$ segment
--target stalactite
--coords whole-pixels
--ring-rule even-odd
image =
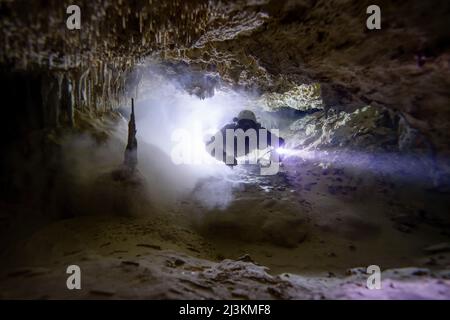
[[[63,116],[63,120],[67,125],[72,126],[74,125],[74,121],[73,114],[74,116],[73,103],[73,94],[72,85],[68,74],[64,74],[60,83],[61,97],[61,102],[60,106]]]
[[[59,84],[57,79],[50,73],[47,73],[43,75],[41,82],[41,92],[42,102],[44,113],[44,127],[54,127],[58,126],[59,122]]]

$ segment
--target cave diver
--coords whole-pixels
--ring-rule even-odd
[[[268,147],[270,147],[269,151],[262,155],[263,156],[271,152],[270,161],[280,161],[280,155],[276,154],[276,148],[284,146],[285,142],[283,138],[279,137],[275,134],[262,126],[257,120],[254,112],[248,110],[244,110],[239,113],[237,117],[233,118],[233,123],[227,124],[218,131],[210,140],[206,142],[206,146],[209,153],[218,160],[222,161],[227,165],[232,168],[237,165],[237,158],[241,156],[248,155],[256,149],[260,150],[264,150]],[[231,131],[233,139],[227,139],[227,132]],[[245,142],[240,147],[239,141]],[[241,139],[239,139],[239,133],[243,134]],[[217,141],[222,148],[218,148]],[[231,140],[230,144],[227,140]],[[275,153],[276,157],[272,157]]]

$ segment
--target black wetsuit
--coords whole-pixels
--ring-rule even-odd
[[[284,139],[281,138],[272,133],[268,130],[261,126],[262,125],[251,120],[243,119],[245,120],[239,120],[236,122],[225,125],[220,131],[223,141],[223,154],[222,158],[216,156],[216,150],[214,149],[211,150],[211,155],[216,158],[221,160],[226,163],[226,131],[229,129],[236,131],[236,130],[241,129],[245,132],[250,129],[254,129],[256,131],[257,145],[258,149],[263,149],[268,146],[272,146],[272,143],[276,141],[275,139],[278,139],[278,146],[284,146]],[[233,164],[226,164],[232,166],[237,165],[236,157],[240,156],[242,155],[238,155],[238,147],[237,138],[238,137],[234,136],[234,154],[228,156],[234,159]],[[267,130],[267,143],[263,143],[261,144],[259,132],[260,129]],[[245,138],[245,155],[249,154],[249,153],[255,149],[250,150],[250,139],[247,135]],[[215,135],[205,145],[209,146],[215,142]]]

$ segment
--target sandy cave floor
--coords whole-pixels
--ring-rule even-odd
[[[0,293],[0,298],[151,298],[222,298],[245,299],[392,298],[396,299],[421,298],[450,299],[450,259],[449,236],[444,225],[428,222],[427,212],[440,210],[432,207],[423,209],[424,199],[392,184],[377,182],[348,174],[343,170],[322,168],[305,164],[300,171],[287,164],[279,175],[264,177],[256,175],[247,169],[237,169],[232,180],[234,199],[226,209],[209,209],[196,198],[198,190],[209,190],[214,194],[214,179],[202,181],[193,192],[163,214],[153,213],[147,216],[131,217],[83,216],[54,222],[37,230],[30,236],[3,253],[3,263]],[[66,290],[66,267],[72,264],[80,265],[82,272],[82,290]],[[382,268],[382,290],[367,290],[365,268],[374,264]],[[436,204],[429,198],[426,203]]]

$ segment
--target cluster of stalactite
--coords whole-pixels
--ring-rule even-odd
[[[7,78],[13,79],[14,87],[11,85],[13,91],[27,86],[27,82],[32,81],[35,93],[33,97],[34,104],[40,105],[40,117],[45,127],[65,124],[74,125],[74,113],[77,109],[84,112],[102,112],[114,109],[132,96],[138,81],[132,71],[138,62],[148,55],[168,49],[185,48],[197,40],[207,22],[208,0],[183,1],[179,0],[169,1],[139,0],[134,1],[108,0],[84,0],[75,2],[81,9],[81,29],[69,30],[66,25],[66,21],[70,14],[66,14],[67,7],[75,3],[57,0],[17,1],[13,0],[0,2],[0,36],[3,48],[0,52],[0,64],[3,74],[8,73]],[[19,104],[21,99],[13,92],[10,97]]]

